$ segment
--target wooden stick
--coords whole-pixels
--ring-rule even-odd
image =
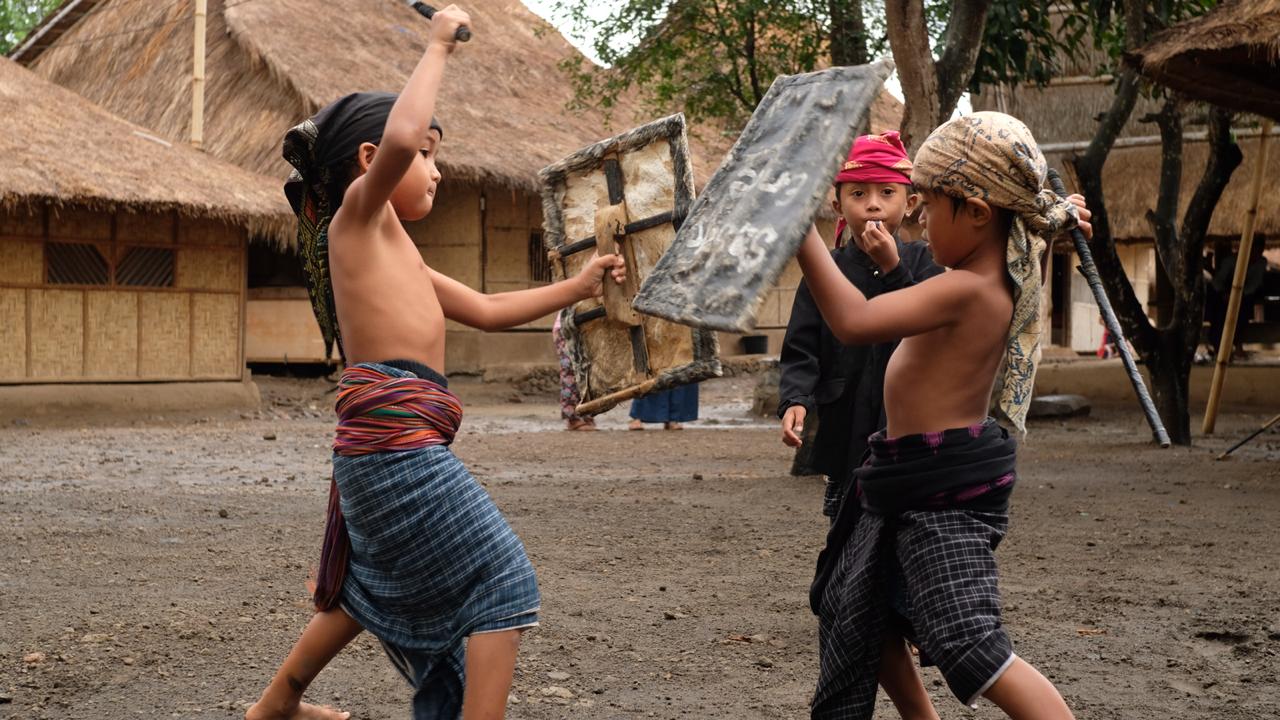
[[[1216,362],[1202,429],[1204,435],[1210,435],[1214,432],[1223,384],[1234,344],[1236,327],[1241,301],[1244,281],[1252,250],[1255,225],[1268,152],[1268,139],[1273,123],[1269,118],[1264,121],[1258,147],[1258,160],[1251,187],[1249,208],[1246,214],[1236,261],[1223,330],[1218,349]]]
[[[1105,325],[1114,340],[1130,380],[1155,438],[1162,448],[1171,447],[1171,441],[1149,394],[1148,390],[1132,356],[1117,318],[1106,294],[1086,240],[1080,230],[1073,228],[1070,233],[1080,262],[1078,269],[1085,278],[1092,291]],[[1048,172],[1048,180],[1055,193],[1061,197],[1067,197],[1065,186],[1056,171],[1051,168]]]
[[[207,0],[195,0],[194,61],[193,65],[192,96],[191,145],[197,149],[203,149],[204,121],[206,38]]]
[[[1216,457],[1216,460],[1223,460],[1230,454],[1280,421],[1280,415],[1277,415],[1268,421],[1261,427]]]

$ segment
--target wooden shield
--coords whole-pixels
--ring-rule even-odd
[[[627,283],[621,286],[606,278],[604,298],[582,301],[563,314],[561,322],[581,396],[578,413],[589,416],[606,411],[622,401],[721,375],[718,348],[714,333],[639,314],[631,307],[636,291],[671,244],[695,197],[683,114],[670,116],[583,149],[540,172],[546,244],[556,279],[574,276],[595,253],[622,252],[627,264]]]
[[[761,102],[743,132],[692,208],[668,253],[644,279],[634,307],[640,312],[695,326],[742,333],[754,327],[760,304],[800,245],[873,102],[893,66],[883,61],[871,64],[777,78]]]

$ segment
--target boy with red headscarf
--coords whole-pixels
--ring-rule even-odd
[[[819,420],[811,466],[830,478],[823,513],[833,517],[850,471],[858,464],[867,447],[866,438],[884,425],[882,390],[885,365],[896,344],[842,346],[823,321],[806,283],[798,286],[780,358],[781,376],[779,416],[782,420],[783,442],[799,447],[805,420],[816,413]],[[844,275],[868,297],[907,287],[941,272],[925,243],[905,243],[896,237],[899,227],[918,204],[910,182],[911,163],[897,131],[857,137],[835,182],[835,197],[831,205],[838,217],[833,257]],[[877,223],[893,237],[891,242],[866,230]]]
[[[799,447],[805,420],[816,413],[819,422],[809,465],[828,477],[822,513],[833,518],[852,476],[867,449],[867,438],[885,425],[883,394],[885,369],[897,342],[847,346],[840,343],[826,324],[805,282],[798,287],[780,358],[780,414],[784,444]],[[898,229],[919,202],[910,182],[912,166],[897,131],[857,137],[835,181],[835,196],[832,206],[838,217],[833,258],[845,277],[869,298],[906,287],[941,273],[925,242],[905,243],[898,238]],[[904,650],[886,655],[905,661],[896,675],[882,675],[881,683],[905,717],[930,717],[929,699]],[[889,234],[868,232],[878,226]]]

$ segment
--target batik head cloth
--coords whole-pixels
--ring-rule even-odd
[[[1013,282],[1014,311],[1008,334],[1006,355],[997,385],[999,412],[1021,432],[1025,432],[1025,419],[1032,395],[1042,332],[1040,312],[1041,290],[1041,260],[1048,238],[1077,224],[1076,208],[1045,187],[1047,163],[1028,128],[1018,119],[998,112],[978,112],[949,121],[933,131],[917,151],[912,178],[916,187],[962,199],[977,198],[1014,214],[1006,252],[1006,268]]]
[[[862,135],[855,139],[847,158],[833,182],[838,187],[842,183],[850,182],[911,184],[912,165],[898,131],[889,131],[878,135]],[[836,244],[842,243],[846,223],[842,216],[836,221]]]
[[[313,309],[326,344],[326,359],[331,356],[335,343],[341,348],[327,255],[327,230],[333,215],[341,204],[342,197],[333,197],[345,187],[346,175],[361,143],[377,144],[381,141],[386,122],[397,96],[391,93],[351,93],[326,107],[314,116],[289,130],[283,141],[283,157],[295,168],[284,185],[284,191],[298,219],[298,247],[307,281]],[[430,126],[443,135],[441,127],[433,117]]]

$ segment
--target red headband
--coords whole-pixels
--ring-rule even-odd
[[[864,135],[857,138],[850,150],[848,158],[833,183],[858,182],[911,184],[910,175],[913,166],[897,131],[889,131],[879,135]]]
[[[850,182],[911,184],[912,165],[897,131],[889,131],[879,135],[862,135],[855,140],[846,161],[833,181],[835,185]],[[841,237],[846,224],[842,216],[837,222],[835,243],[838,248],[841,244]]]

